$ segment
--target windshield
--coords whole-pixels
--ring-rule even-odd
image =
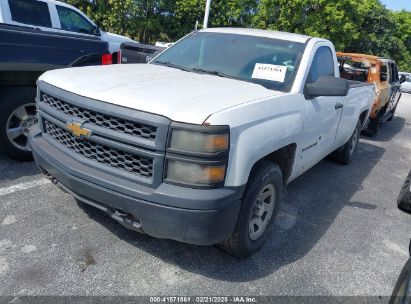
[[[234,34],[203,32],[194,32],[162,53],[150,63],[155,64],[159,64],[181,69],[186,71],[212,74],[218,76],[237,79],[255,83],[262,85],[267,88],[286,92],[291,89],[300,61],[304,51],[305,45],[301,43],[268,38]]]

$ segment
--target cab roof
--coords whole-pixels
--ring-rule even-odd
[[[394,62],[393,60],[385,58],[383,58],[373,55],[364,54],[356,53],[352,53],[336,52],[337,57],[347,57],[350,59],[354,61],[367,61],[372,63],[383,62],[387,63],[388,62]]]

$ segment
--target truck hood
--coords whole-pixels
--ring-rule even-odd
[[[281,94],[281,92],[274,91],[252,83],[205,74],[187,72],[177,69],[151,64],[119,64],[121,65],[98,66],[53,70],[42,75],[39,80],[72,93],[93,99],[129,108],[165,116],[174,121],[201,124],[212,114],[236,105],[271,96]]]

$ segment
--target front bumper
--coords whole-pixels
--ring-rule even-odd
[[[213,189],[192,189],[163,183],[155,189],[131,182],[116,176],[106,174],[92,166],[79,162],[45,140],[42,136],[39,129],[36,125],[31,131],[29,138],[34,158],[39,168],[51,178],[60,187],[74,196],[81,201],[103,210],[128,228],[142,231],[152,237],[171,239],[183,242],[201,245],[209,245],[218,243],[228,239],[235,227],[240,208],[244,187]]]

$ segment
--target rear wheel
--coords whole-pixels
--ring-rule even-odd
[[[29,128],[38,122],[37,121],[35,99],[36,89],[31,87],[23,87],[9,90],[2,99],[0,104],[1,108],[0,117],[0,144],[5,155],[15,160],[22,161],[27,161],[32,160],[32,156],[31,151],[28,145],[28,138]]]
[[[398,104],[400,99],[401,99],[402,94],[401,90],[398,90],[396,94],[395,92],[392,97],[392,102],[395,106],[390,110],[390,115],[387,121],[392,121],[393,118]],[[397,103],[395,104],[395,99],[396,101],[397,99]],[[398,93],[398,98],[396,98]]]
[[[375,118],[370,118],[370,120],[368,126],[366,130],[364,130],[364,135],[371,137],[375,137],[377,134],[382,124],[383,119],[385,112],[385,108],[381,109]]]
[[[269,234],[271,230],[272,224],[278,212],[283,195],[283,180],[280,168],[275,164],[269,161],[261,161],[255,168],[250,176],[243,198],[240,212],[235,229],[229,240],[221,244],[225,251],[240,258],[246,258],[261,247]]]
[[[396,109],[397,106],[395,106],[390,112],[390,117],[386,120],[388,121],[392,121],[394,117]]]
[[[358,145],[361,131],[362,123],[361,125],[361,120],[358,120],[357,124],[352,134],[352,135],[346,144],[334,152],[336,160],[341,163],[347,165],[351,163],[357,150]]]

